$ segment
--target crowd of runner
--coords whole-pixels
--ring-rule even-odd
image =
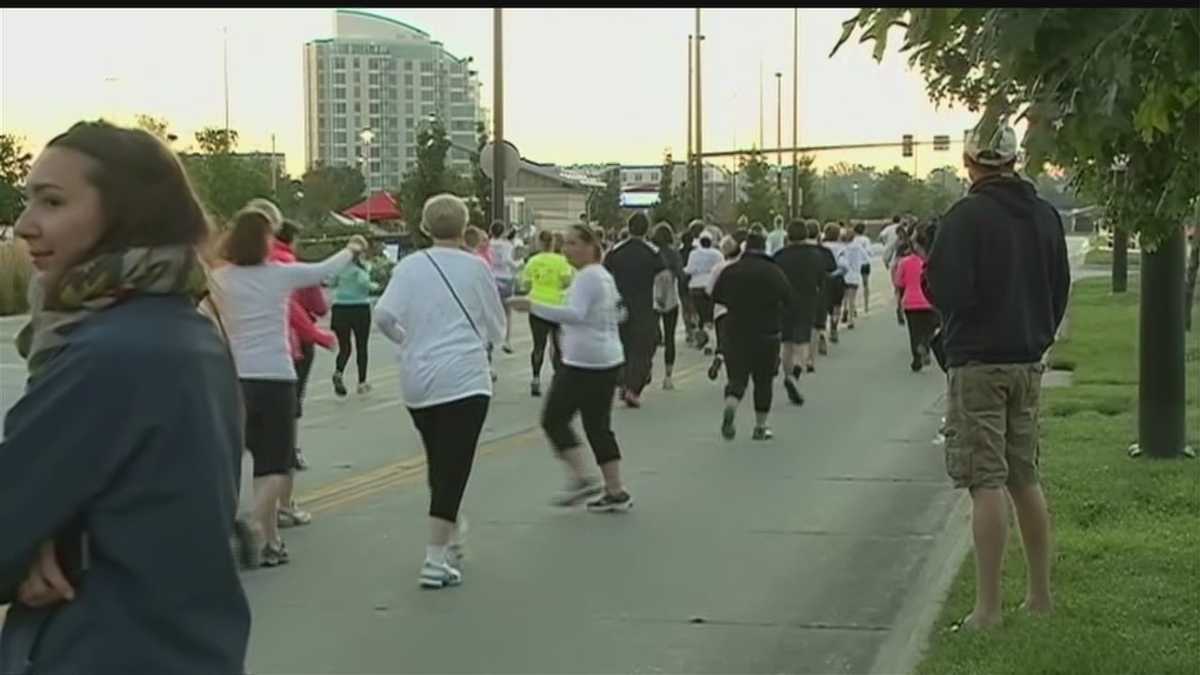
[[[313,264],[296,261],[297,228],[269,200],[255,199],[233,217],[214,246],[207,219],[175,155],[149,134],[101,123],[80,123],[50,143],[29,174],[30,205],[17,225],[41,274],[32,288],[33,320],[18,342],[30,370],[27,392],[5,419],[3,505],[42,503],[42,509],[0,509],[6,543],[0,561],[0,602],[17,601],[4,629],[6,646],[28,637],[52,672],[75,672],[121,653],[121,645],[89,643],[84,605],[99,615],[121,617],[135,642],[158,644],[154,664],[187,663],[192,672],[239,672],[250,615],[232,558],[217,553],[233,532],[242,566],[278,566],[291,560],[280,530],[312,522],[293,500],[296,471],[305,466],[296,429],[317,347],[337,351],[332,387],[339,398],[349,395],[343,371],[356,356],[356,394],[368,394],[368,347],[373,326],[396,346],[402,399],[424,444],[430,493],[429,534],[418,583],[425,588],[462,584],[465,524],[460,510],[497,377],[491,365],[495,345],[510,355],[513,317],[526,313],[532,334],[530,396],[542,397],[542,369],[549,355],[553,377],[541,411],[541,428],[565,471],[565,485],[551,503],[602,512],[628,511],[634,502],[621,474],[622,448],[611,421],[616,400],[633,409],[644,407],[658,347],[663,347],[662,389],[673,391],[677,329],[682,326],[685,346],[711,357],[708,379],[725,378],[719,434],[735,439],[739,404],[753,386],[753,441],[769,441],[774,384],[780,373],[790,403],[804,405],[799,383],[870,308],[871,243],[862,224],[775,219],[771,226],[742,222],[728,232],[698,219],[681,228],[634,213],[618,233],[581,222],[559,231],[541,231],[527,257],[503,222],[486,231],[470,226],[466,203],[450,193],[426,201],[419,226],[433,244],[400,258],[375,305],[364,237],[351,237],[343,250]],[[898,218],[880,234],[898,322],[907,327],[913,372],[928,366],[938,346],[939,321],[924,276],[937,225]],[[90,588],[111,584],[119,593],[83,593],[47,632],[44,608],[72,598],[84,571]],[[205,598],[186,612],[171,611],[167,574],[188,579],[190,592]],[[170,616],[181,639],[162,639],[159,623]],[[589,462],[572,422],[578,414],[594,462]],[[242,452],[252,459],[252,481],[240,482]],[[71,454],[82,443],[99,449],[84,460]],[[130,382],[119,397],[108,390],[114,382]],[[942,276],[939,299],[952,295]],[[329,313],[332,335],[318,325]]]

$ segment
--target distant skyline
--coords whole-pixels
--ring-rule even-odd
[[[78,120],[105,117],[130,125],[138,112],[166,118],[179,138],[177,149],[187,149],[199,127],[223,125],[222,26],[228,26],[230,125],[239,132],[239,151],[270,151],[272,133],[292,175],[304,172],[302,47],[306,41],[333,36],[333,9],[223,9],[0,10],[0,75],[3,85],[0,128],[24,137],[31,152]],[[505,136],[530,160],[561,165],[579,163],[660,164],[667,147],[678,160],[686,155],[687,37],[694,29],[693,9],[505,9]],[[892,47],[881,65],[874,63],[869,46],[849,43],[832,59],[826,57],[855,9],[801,9],[799,144],[810,145],[898,141],[905,132],[927,141],[935,134],[948,134],[957,141],[978,117],[964,110],[938,109],[928,100],[922,79]],[[783,145],[792,145],[792,9],[702,9],[704,150],[748,149],[759,137],[759,68],[762,63],[764,143],[776,147],[776,70],[783,73]],[[492,9],[362,9],[424,29],[458,57],[473,56],[483,84],[484,105],[493,107]],[[913,158],[902,158],[899,149],[818,153],[818,169],[842,161],[913,171]],[[920,177],[938,166],[961,164],[958,145],[949,152],[918,151]]]

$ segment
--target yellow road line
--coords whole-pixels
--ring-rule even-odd
[[[424,455],[420,455],[330,483],[296,498],[298,505],[313,513],[325,512],[346,504],[355,502],[406,482],[410,479],[424,475],[426,461]],[[541,436],[540,427],[534,427],[480,445],[476,456],[482,457],[508,449],[514,449]],[[707,368],[708,364],[703,361],[677,372],[676,381],[682,381]]]

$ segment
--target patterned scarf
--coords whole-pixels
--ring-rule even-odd
[[[35,277],[28,288],[32,319],[20,331],[15,340],[18,352],[27,362],[28,374],[31,379],[66,345],[68,334],[93,312],[101,311],[133,295],[186,295],[198,303],[208,294],[207,272],[192,246],[165,246],[149,248],[133,248],[100,255],[66,271],[55,288],[47,289],[39,277]]]

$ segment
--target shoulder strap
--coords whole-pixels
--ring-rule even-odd
[[[438,273],[447,288],[460,308],[464,316],[467,320],[476,336],[482,341],[483,339],[468,311],[441,268],[431,254],[427,251],[423,251],[424,256],[426,257]]]

